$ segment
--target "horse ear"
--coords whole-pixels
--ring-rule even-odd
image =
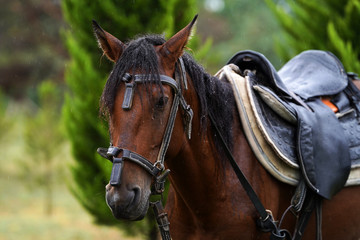
[[[115,62],[119,59],[122,54],[125,47],[125,45],[118,39],[112,35],[101,28],[99,24],[95,21],[93,19],[92,23],[94,32],[98,42],[99,46],[103,51],[107,58],[112,61]]]
[[[168,57],[175,61],[183,54],[183,50],[187,43],[191,35],[192,29],[197,19],[198,15],[196,15],[193,19],[188,25],[173,36],[167,41],[164,43],[160,49],[160,52],[163,56]]]

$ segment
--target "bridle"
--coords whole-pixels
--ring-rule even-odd
[[[157,160],[154,164],[144,157],[130,150],[113,146],[111,142],[109,148],[98,148],[97,152],[103,157],[109,160],[113,163],[110,181],[110,185],[119,187],[124,160],[132,161],[144,169],[155,179],[152,189],[152,195],[163,194],[165,179],[170,171],[164,167],[165,156],[170,142],[179,105],[184,110],[185,130],[189,140],[191,137],[193,111],[184,98],[182,92],[182,84],[187,91],[187,84],[185,68],[181,56],[176,64],[175,79],[165,75],[159,75],[161,83],[168,85],[174,90],[174,98],[170,112],[168,121],[158,155]],[[287,230],[281,229],[273,218],[271,211],[266,210],[254,190],[237,164],[220,131],[216,124],[213,116],[209,114],[210,119],[223,145],[226,154],[234,171],[247,194],[260,216],[257,222],[258,227],[265,232],[271,232],[270,239],[277,240],[290,239],[290,235]],[[122,108],[125,110],[130,110],[132,106],[132,101],[136,84],[144,84],[148,76],[143,74],[137,74],[133,75],[125,73],[122,79],[126,86]],[[163,207],[161,200],[150,203],[153,208],[162,238],[164,240],[170,240],[169,221]]]
[[[154,163],[137,153],[130,150],[113,146],[112,141],[109,148],[98,148],[97,151],[101,156],[111,161],[113,164],[109,183],[113,186],[119,186],[121,183],[121,176],[123,168],[123,164],[125,160],[135,163],[148,172],[154,179],[152,187],[152,195],[162,195],[164,191],[165,180],[170,171],[169,169],[165,169],[164,163],[166,154],[171,138],[179,105],[184,111],[184,119],[185,129],[188,139],[191,138],[193,111],[186,101],[183,96],[183,87],[186,91],[188,88],[184,63],[181,57],[180,57],[176,64],[175,75],[175,79],[165,75],[159,74],[160,82],[163,84],[169,85],[174,91],[174,97],[165,131],[160,148],[156,162]],[[127,111],[131,110],[134,91],[137,84],[144,84],[147,80],[149,76],[142,74],[138,74],[132,75],[126,72],[123,76],[121,81],[125,83],[125,91],[122,108]],[[161,235],[163,239],[170,239],[169,222],[166,213],[163,208],[162,201],[158,200],[150,203],[154,211]]]
[[[103,157],[109,160],[113,163],[109,185],[118,186],[121,184],[121,176],[123,167],[123,163],[125,160],[133,162],[137,164],[148,172],[156,180],[154,184],[165,177],[159,178],[159,174],[163,172],[167,175],[169,171],[165,171],[164,163],[166,154],[171,138],[179,105],[184,110],[185,130],[188,138],[190,139],[191,135],[193,112],[191,108],[187,103],[182,94],[183,86],[187,91],[187,84],[185,67],[181,56],[176,64],[175,79],[168,76],[160,74],[159,77],[162,84],[170,85],[174,92],[174,97],[165,131],[160,148],[156,162],[154,163],[137,153],[127,149],[117,147],[110,143],[110,148],[98,148],[97,152]],[[121,81],[126,85],[122,108],[127,111],[131,110],[134,91],[137,84],[142,84],[146,82],[149,76],[142,74],[133,74],[125,73],[123,76]],[[155,185],[155,189],[160,188]]]
[[[113,164],[109,183],[113,186],[119,186],[121,183],[121,176],[123,168],[123,164],[125,160],[130,161],[137,164],[151,175],[154,180],[152,188],[152,195],[162,195],[164,191],[165,180],[170,171],[169,169],[165,169],[164,163],[166,154],[171,138],[179,105],[184,111],[184,119],[185,129],[188,139],[191,138],[193,111],[186,101],[183,96],[183,86],[185,90],[188,90],[185,67],[181,56],[176,64],[175,75],[175,79],[168,76],[160,74],[159,77],[162,84],[170,85],[174,92],[174,97],[165,131],[160,148],[156,162],[154,163],[137,153],[130,150],[113,146],[112,141],[109,148],[98,148],[97,151],[101,156],[111,161]],[[123,76],[121,81],[126,85],[122,108],[128,112],[132,106],[132,102],[136,85],[145,83],[149,76],[142,74],[138,74],[132,75],[126,72]],[[167,215],[163,208],[162,201],[158,200],[150,203],[154,211],[162,239],[171,239]]]

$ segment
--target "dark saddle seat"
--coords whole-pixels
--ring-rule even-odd
[[[262,54],[252,51],[243,51],[238,53],[227,62],[237,65],[244,76],[248,79],[250,86],[249,90],[254,108],[263,132],[270,144],[276,151],[280,157],[293,164],[298,164],[301,170],[301,176],[309,188],[321,196],[329,199],[342,189],[348,178],[352,164],[360,163],[360,126],[359,122],[360,96],[360,91],[356,88],[348,77],[342,64],[333,54],[324,51],[310,50],[302,53],[292,59],[277,72],[273,66]],[[329,98],[331,103],[338,109],[336,113],[321,101],[324,97]]]
[[[268,84],[272,89],[281,91],[287,95],[291,95],[290,91],[295,93],[299,96],[306,100],[312,97],[318,96],[333,95],[338,93],[344,90],[348,84],[348,78],[346,73],[342,64],[332,53],[318,50],[310,50],[301,53],[288,62],[278,71],[277,71],[265,56],[259,53],[252,51],[243,51],[238,53],[229,60],[228,64],[233,63],[239,66],[243,70],[247,69],[260,72],[268,78]]]
[[[289,90],[295,93],[303,99],[308,99],[312,97],[330,95],[334,95],[344,90],[348,84],[348,78],[341,63],[334,55],[329,52],[314,50],[310,50],[301,53],[292,59],[281,68],[278,72],[280,79],[287,88]]]

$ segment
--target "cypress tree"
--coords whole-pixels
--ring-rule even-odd
[[[273,0],[265,0],[285,31],[285,33],[282,39],[277,39],[276,49],[280,57],[286,61],[298,53],[308,49],[319,49],[333,52],[343,63],[347,71],[351,71],[360,73],[360,32],[357,30],[360,29],[360,2],[357,0],[315,0],[311,1],[305,0],[287,0],[278,4],[274,3]]]
[[[71,167],[72,179],[68,181],[72,192],[83,207],[91,213],[97,223],[118,225],[129,234],[140,234],[151,235],[153,221],[143,221],[131,223],[127,222],[120,222],[115,220],[105,202],[105,186],[108,182],[111,170],[111,164],[97,155],[96,150],[98,146],[107,146],[109,142],[107,124],[99,118],[98,108],[100,96],[107,77],[112,67],[111,63],[105,58],[101,57],[102,53],[98,47],[92,31],[91,19],[99,22],[103,28],[125,42],[140,33],[166,33],[167,38],[187,24],[195,14],[195,0],[152,0],[140,1],[112,0],[104,1],[96,0],[92,1],[78,0],[62,0],[62,7],[65,18],[69,26],[68,30],[64,31],[65,42],[71,58],[66,67],[65,77],[68,88],[63,109],[63,117],[72,149],[72,154],[75,160]]]

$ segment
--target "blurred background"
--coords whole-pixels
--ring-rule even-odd
[[[239,50],[251,49],[263,53],[277,69],[298,53],[307,49],[320,49],[332,51],[340,58],[348,71],[359,72],[360,68],[360,0],[295,0],[108,0],[104,1],[66,0],[0,0],[1,5],[0,12],[0,240],[21,239],[156,239],[156,230],[151,213],[142,221],[134,223],[115,221],[105,202],[104,189],[110,175],[111,164],[97,156],[95,148],[108,145],[107,124],[99,117],[98,104],[102,89],[112,65],[98,48],[92,31],[91,20],[96,19],[101,26],[124,42],[141,33],[162,33],[168,38],[191,21],[195,14],[199,14],[195,37],[189,42],[190,52],[211,74],[215,74]]]

